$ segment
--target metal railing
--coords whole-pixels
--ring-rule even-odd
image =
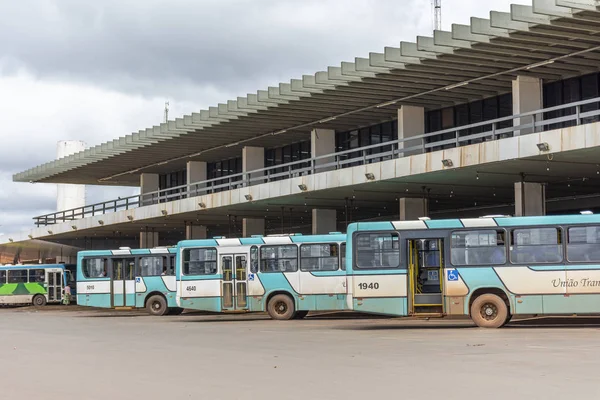
[[[77,219],[149,205],[224,191],[279,180],[314,174],[320,172],[367,164],[406,156],[503,138],[540,132],[560,127],[580,125],[600,121],[600,97],[591,99],[462,126],[343,151],[288,163],[225,176],[194,183],[117,199],[35,217],[33,218],[36,226],[45,226]]]

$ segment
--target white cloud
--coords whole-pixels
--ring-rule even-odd
[[[414,41],[417,35],[431,36],[431,8],[429,0],[312,0],[302,1],[282,0],[190,1],[115,1],[94,2],[38,0],[15,1],[0,14],[0,36],[12,39],[0,41],[0,119],[2,146],[0,161],[0,225],[5,233],[31,227],[31,217],[55,210],[55,185],[12,183],[10,175],[54,159],[58,140],[82,140],[91,146],[158,124],[163,118],[164,101],[169,98],[172,118],[306,74],[373,52],[381,52],[385,46],[397,46],[401,40]],[[510,1],[443,0],[443,27],[448,30],[452,23],[468,24],[470,16],[488,17],[490,8],[508,12]],[[86,202],[93,203],[135,193],[135,188],[89,188]],[[513,3],[531,4],[531,0],[520,0]]]

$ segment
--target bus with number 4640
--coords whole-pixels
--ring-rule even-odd
[[[346,309],[346,291],[345,244],[346,236],[339,232],[323,235],[287,235],[255,236],[248,238],[221,238],[180,241],[177,247],[177,304],[182,308],[216,312],[247,312],[266,311],[273,319],[286,320],[305,317],[309,311],[340,311]]]

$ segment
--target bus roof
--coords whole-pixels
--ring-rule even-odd
[[[346,235],[339,233],[330,233],[332,234],[312,235],[292,235],[270,236],[259,236],[247,238],[219,238],[211,239],[185,240],[178,243],[178,246],[204,246],[208,247],[219,246],[261,245],[266,244],[281,244],[304,243],[346,242]]]
[[[60,268],[65,269],[65,264],[13,264],[11,265],[0,265],[0,270],[21,269],[39,269],[56,268]]]
[[[442,219],[438,220],[430,219],[425,219],[405,221],[373,222],[361,222],[350,224],[348,231],[365,230],[411,230],[434,229],[486,228],[493,227],[539,226],[548,225],[567,225],[590,224],[600,224],[600,214],[585,215],[579,214],[574,215],[535,216],[523,217],[512,217],[508,216],[455,219]]]
[[[90,250],[82,251],[78,252],[78,255],[85,256],[102,256],[125,255],[149,255],[154,254],[158,255],[165,254],[176,254],[176,247],[156,247],[158,248],[144,249],[135,249],[123,248],[115,250]]]

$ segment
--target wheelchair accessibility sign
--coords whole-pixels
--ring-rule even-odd
[[[458,270],[452,269],[447,271],[447,280],[450,281],[458,281],[459,279],[459,275],[457,271]]]
[[[137,282],[135,283],[141,283],[141,278],[140,277],[136,277],[135,281]]]
[[[250,281],[254,281],[254,275],[255,274],[251,273],[249,274],[248,275],[248,280]]]

